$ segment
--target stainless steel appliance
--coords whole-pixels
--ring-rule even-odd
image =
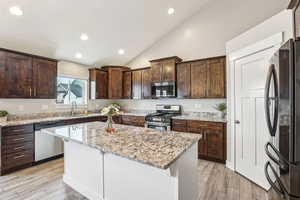
[[[265,166],[265,174],[267,179],[275,191],[280,195],[282,199],[293,200],[300,199],[300,40],[290,40],[279,49],[272,58],[266,83],[265,94],[265,110],[267,123],[270,134],[272,137],[271,142],[267,143],[265,149],[266,153],[270,159]]]
[[[179,105],[157,105],[156,108],[156,113],[154,113],[150,114],[145,117],[145,123],[146,127],[164,131],[170,131],[171,129],[171,121],[173,116],[181,115],[181,106]]]
[[[63,124],[63,123],[59,121],[54,121],[52,122],[43,122],[35,124],[35,162],[46,160],[53,158],[58,157],[63,154],[63,142],[61,139],[54,136],[49,135],[42,132],[41,129],[55,127],[64,125]]]
[[[176,82],[163,82],[159,83],[152,83],[151,88],[152,94],[152,98],[175,98],[176,96]]]

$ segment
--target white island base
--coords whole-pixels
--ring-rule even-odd
[[[81,144],[70,141],[64,141],[64,174],[63,179],[65,183],[86,197],[91,200],[197,200],[198,196],[197,150],[197,144],[195,144],[184,153],[167,169],[161,169],[110,153],[105,153],[97,149]]]

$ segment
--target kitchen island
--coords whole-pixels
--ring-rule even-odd
[[[111,134],[105,132],[106,123],[98,122],[93,122],[47,129],[43,129],[42,132],[62,138],[64,141],[64,174],[63,178],[64,182],[83,195],[92,200],[196,200],[198,196],[197,154],[198,148],[197,143],[201,136],[192,134],[175,132],[161,132],[156,130],[131,126],[115,125],[116,131]]]

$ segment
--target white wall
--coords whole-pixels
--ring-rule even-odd
[[[248,0],[244,1],[238,0],[220,0],[216,1],[212,1],[201,8],[197,14],[193,16],[184,23],[166,35],[145,51],[130,62],[128,65],[134,68],[149,66],[149,60],[176,55],[185,60],[197,59],[201,58],[225,55],[225,43],[233,38],[281,11],[287,6],[289,0]],[[178,8],[175,12],[181,12]]]
[[[284,41],[286,41],[293,37],[293,15],[291,10],[285,10],[272,17],[244,33],[231,40],[226,43],[226,49],[227,55],[233,54],[253,44],[268,38],[278,33],[283,32],[284,37]],[[234,146],[230,144],[234,144],[234,121],[233,116],[234,104],[232,103],[234,98],[234,91],[233,93],[234,83],[233,77],[234,69],[227,63],[227,95],[229,98],[227,99],[228,107],[228,111],[227,138],[227,166],[234,169]]]
[[[70,110],[70,107],[63,107],[55,104],[55,100],[43,99],[0,99],[0,110],[7,110],[11,114],[20,114],[41,113],[62,112]],[[74,77],[88,80],[89,78],[88,66],[73,63],[64,61],[60,61],[58,64],[58,76],[62,75],[65,76]],[[88,101],[88,109],[91,110],[99,109],[105,105],[110,103],[110,100],[98,100],[94,101]]]

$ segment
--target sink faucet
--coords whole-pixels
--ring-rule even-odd
[[[77,105],[76,101],[73,101],[72,104],[71,112],[71,116],[74,116],[75,114],[75,109],[77,109]]]

